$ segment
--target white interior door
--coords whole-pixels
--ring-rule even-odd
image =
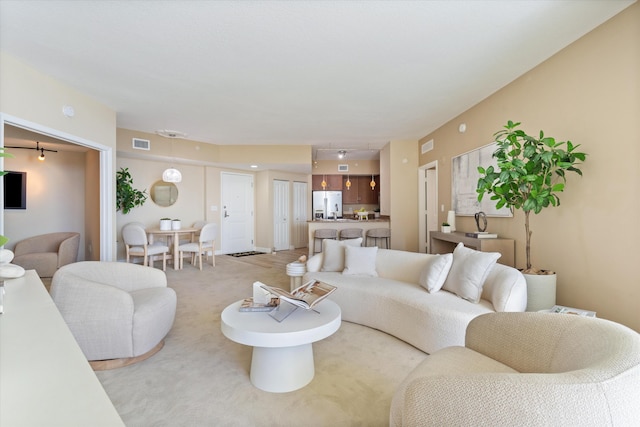
[[[289,182],[287,181],[274,180],[273,182],[274,230],[274,248],[276,251],[281,250],[289,250],[290,231],[289,200]]]
[[[302,248],[308,246],[307,211],[308,204],[307,197],[307,183],[303,182],[293,182],[293,222],[293,242],[294,248]]]
[[[221,223],[221,252],[225,254],[250,251],[254,250],[254,209],[253,176],[251,175],[221,172],[221,195],[222,200]]]
[[[418,251],[424,253],[430,253],[430,244],[429,231],[438,230],[438,207],[437,160],[419,168],[418,173],[419,205],[419,210],[418,214],[419,218],[419,246]]]

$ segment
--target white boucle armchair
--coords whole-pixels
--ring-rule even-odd
[[[492,313],[475,317],[468,326],[465,347],[449,347],[434,353],[414,369],[397,390],[392,401],[390,420],[391,426],[588,426],[636,426],[640,420],[640,335],[629,328],[607,320],[564,314],[540,313]]]
[[[129,263],[88,261],[66,265],[59,269],[52,278],[51,296],[83,352],[95,370],[108,369],[123,366],[146,359],[161,349],[166,335],[170,330],[174,322],[176,307],[176,292],[168,287],[165,273],[157,269]]]

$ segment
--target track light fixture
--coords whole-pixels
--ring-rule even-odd
[[[11,146],[7,146],[4,148],[19,149],[26,149],[31,150],[31,149],[35,150],[39,152],[38,158],[41,162],[45,160],[45,156],[44,151],[51,152],[57,152],[57,150],[48,149],[39,146],[39,141],[36,142],[36,147],[29,147]]]

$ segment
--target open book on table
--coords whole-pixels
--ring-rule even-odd
[[[290,292],[263,284],[261,284],[261,287],[272,294],[277,296],[283,300],[302,308],[307,309],[311,309],[333,292],[337,287],[315,280],[306,283]]]

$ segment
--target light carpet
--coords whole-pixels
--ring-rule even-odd
[[[276,257],[291,257],[293,261],[299,255],[280,252],[276,255],[261,255],[246,258],[273,256],[274,266],[254,265],[229,256],[216,256],[216,268],[206,263],[202,271],[186,263],[182,271],[167,270],[168,285],[176,290],[178,299],[176,319],[161,351],[145,361],[124,368],[95,372],[125,423],[128,427],[143,426],[388,426],[390,403],[395,389],[406,375],[428,355],[388,334],[345,321],[335,334],[314,344],[315,377],[307,387],[288,393],[269,393],[256,388],[250,383],[249,374],[252,348],[228,340],[220,331],[220,314],[225,307],[233,302],[251,295],[253,282],[258,280],[268,284],[289,289],[289,279],[283,267],[289,260]]]

